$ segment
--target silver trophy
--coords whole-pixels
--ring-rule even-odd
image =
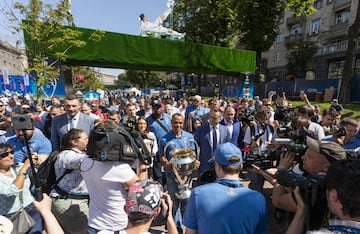
[[[172,170],[174,174],[176,182],[178,183],[179,192],[175,194],[178,199],[186,199],[190,197],[191,191],[191,183],[194,171],[196,170],[195,163],[199,154],[199,147],[195,140],[190,139],[190,140],[186,142],[187,147],[182,149],[177,149],[175,143],[171,141],[165,146],[164,151],[165,155],[167,153],[167,149],[170,145],[174,145],[174,148],[168,153],[171,157],[170,161],[172,164]],[[192,149],[189,144],[193,142],[195,149]]]

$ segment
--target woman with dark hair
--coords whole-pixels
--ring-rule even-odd
[[[42,220],[40,214],[32,204],[34,200],[30,190],[30,180],[29,175],[30,167],[30,163],[29,159],[25,159],[24,163],[14,164],[14,153],[11,146],[8,144],[0,143],[0,204],[0,215],[8,217],[12,217],[16,213],[23,207],[28,214],[35,220],[35,225],[26,233],[32,233],[41,234],[43,229],[43,225]]]
[[[60,152],[54,165],[55,169],[55,172],[58,182],[54,189],[52,190],[50,195],[53,199],[53,205],[52,207],[54,214],[66,233],[87,234],[88,212],[88,191],[85,183],[80,173],[80,166],[82,162],[87,156],[85,152],[88,142],[88,135],[82,130],[74,128],[63,136],[62,141],[62,151]]]
[[[152,157],[152,162],[154,161],[155,160],[155,156],[158,151],[158,146],[156,138],[154,133],[149,130],[149,126],[147,121],[146,121],[145,117],[139,117],[137,121],[137,124],[135,129],[140,133]],[[140,179],[147,179],[145,178],[141,178],[143,177],[140,173],[139,175]],[[152,168],[153,163],[149,166]]]

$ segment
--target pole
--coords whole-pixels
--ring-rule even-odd
[[[32,154],[31,153],[29,144],[26,133],[26,129],[21,129],[22,132],[24,137],[27,150],[28,157],[30,161],[30,165],[32,174],[35,187],[35,198],[37,201],[41,201],[43,198],[42,190],[40,185],[39,180],[35,171],[35,166],[32,158]]]

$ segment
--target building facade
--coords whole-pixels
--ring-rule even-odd
[[[287,10],[280,19],[279,32],[275,42],[269,51],[261,54],[266,68],[268,72],[267,76],[269,80],[284,80],[288,72],[286,67],[287,65],[287,52],[297,44],[306,41],[314,41],[318,47],[318,51],[309,62],[308,67],[307,74],[309,74],[309,79],[317,79],[340,78],[342,77],[347,46],[347,41],[348,29],[353,23],[355,19],[359,0],[315,0],[314,7],[318,10],[310,15],[293,16],[290,10]],[[357,58],[355,67],[355,71],[360,72],[360,40],[357,40]],[[303,77],[295,77],[298,78],[305,78]]]
[[[6,42],[0,40],[0,67],[1,71],[0,74],[2,74],[2,69],[6,68],[9,75],[24,75],[24,72],[27,67],[27,61],[25,55],[24,57],[25,52],[23,48],[21,48],[13,46]]]

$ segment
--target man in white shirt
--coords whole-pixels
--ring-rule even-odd
[[[182,39],[185,35],[187,33],[180,33],[170,28],[165,28],[167,27],[162,26],[163,22],[168,16],[168,15],[172,13],[172,10],[174,2],[171,0],[169,0],[167,4],[168,8],[161,16],[157,18],[155,22],[149,22],[147,17],[143,14],[140,14],[139,19],[140,17],[141,25],[140,32],[141,30],[141,36],[147,36],[150,34],[162,34],[174,36],[178,38],[178,39]]]

